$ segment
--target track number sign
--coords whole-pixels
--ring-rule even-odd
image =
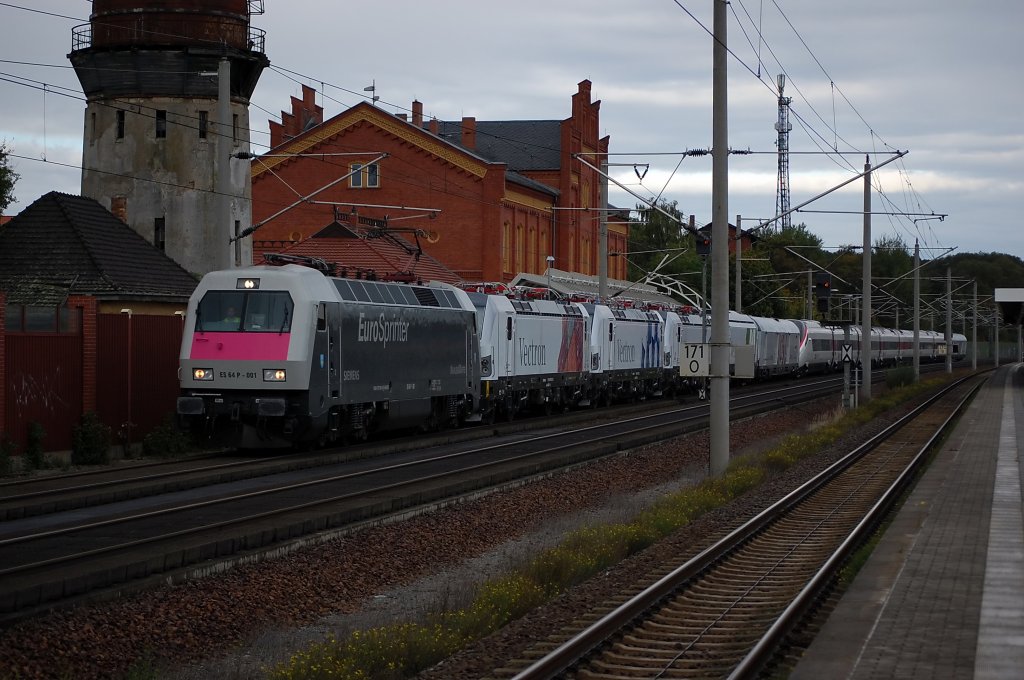
[[[699,343],[682,345],[682,354],[680,360],[680,375],[686,377],[709,377],[709,361],[710,353],[708,344]]]

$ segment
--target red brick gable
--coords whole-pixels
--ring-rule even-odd
[[[282,122],[270,121],[271,148],[276,148],[288,141],[292,140],[311,128],[323,123],[323,108],[315,103],[315,90],[303,84],[302,89],[302,99],[291,98],[292,113],[281,111]]]
[[[582,81],[572,99],[572,114],[568,119],[545,121],[482,121],[466,116],[460,122],[424,123],[423,104],[414,101],[412,122],[404,115],[392,115],[365,101],[294,137],[252,162],[254,241],[305,241],[318,226],[331,222],[335,210],[357,209],[360,216],[390,221],[431,217],[430,227],[440,238],[422,248],[463,280],[509,281],[519,273],[542,273],[552,256],[556,268],[593,275],[598,272],[599,229],[602,219],[599,173],[578,160],[587,157],[597,165],[608,148],[609,137],[598,138],[600,103],[591,101],[590,81]],[[348,175],[354,164],[376,163],[377,186],[354,186]],[[625,252],[629,240],[627,223],[609,233],[609,252]],[[625,277],[625,258],[609,258],[609,276]],[[304,92],[303,104],[291,115],[296,120],[310,97]]]

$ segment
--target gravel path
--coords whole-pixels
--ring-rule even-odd
[[[129,599],[57,613],[0,631],[0,678],[117,678],[134,669],[156,668],[162,680],[261,677],[260,669],[287,659],[290,653],[326,636],[416,616],[441,605],[459,605],[471,595],[474,583],[499,575],[530,554],[557,543],[564,533],[587,523],[623,520],[667,491],[695,483],[705,476],[709,440],[705,432],[650,446],[548,478],[397,523],[378,526],[265,563],[237,567],[227,573],[138,595]],[[843,443],[783,474],[738,501],[710,515],[489,637],[420,677],[433,679],[480,678],[498,660],[509,659],[536,639],[556,630],[647,572],[667,554],[690,555],[828,463],[848,447]],[[798,406],[752,419],[731,426],[732,450],[741,454],[763,449],[783,435],[804,429],[813,418]],[[851,442],[885,425],[880,418],[848,437]]]

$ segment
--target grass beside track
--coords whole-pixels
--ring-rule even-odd
[[[480,585],[469,607],[432,613],[420,622],[406,622],[354,632],[344,639],[331,637],[294,654],[290,660],[266,671],[273,680],[298,680],[345,678],[393,680],[411,677],[445,659],[468,644],[491,633],[575,585],[642,550],[712,510],[725,505],[771,476],[826,448],[845,434],[887,411],[949,381],[947,376],[914,385],[896,388],[853,411],[832,413],[806,434],[787,436],[771,450],[734,459],[724,474],[665,497],[627,522],[592,526],[570,533],[562,542],[504,576]]]

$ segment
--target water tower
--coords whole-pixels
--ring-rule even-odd
[[[89,24],[74,28],[72,52],[68,56],[75,69],[87,99],[84,124],[82,194],[94,198],[189,271],[195,274],[251,262],[251,244],[248,239],[231,242],[232,236],[251,224],[251,190],[249,161],[231,159],[233,153],[250,151],[248,104],[262,71],[270,64],[264,53],[264,31],[250,27],[250,17],[263,12],[263,0],[94,0]]]

